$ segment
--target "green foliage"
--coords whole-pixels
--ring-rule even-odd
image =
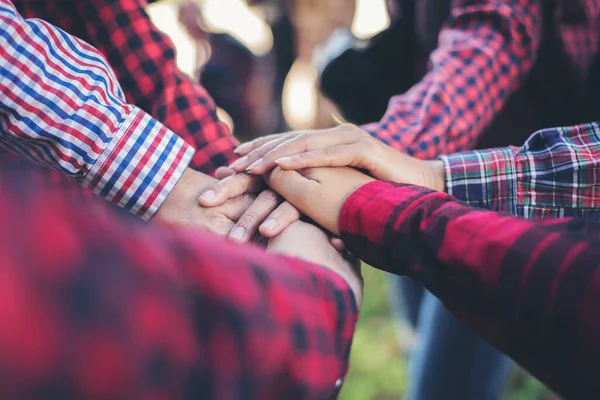
[[[401,400],[407,384],[407,361],[400,350],[388,302],[386,275],[365,265],[362,272],[365,279],[365,298],[353,345],[350,372],[346,378],[340,400]],[[521,370],[517,370],[511,378],[501,400],[549,400],[549,393],[544,386]]]

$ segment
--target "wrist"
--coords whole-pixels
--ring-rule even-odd
[[[430,169],[430,183],[427,187],[433,190],[440,192],[445,192],[446,188],[445,167],[443,161],[439,160],[435,161],[430,161],[428,162]]]

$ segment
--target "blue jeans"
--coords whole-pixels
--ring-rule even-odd
[[[500,398],[501,393],[513,366],[511,359],[490,345],[478,336],[463,326],[450,314],[439,300],[411,278],[392,276],[392,306],[397,315],[415,328],[418,336],[418,343],[411,356],[409,367],[409,376],[407,400],[495,400]]]

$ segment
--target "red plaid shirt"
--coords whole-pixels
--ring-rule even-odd
[[[416,85],[405,94],[392,98],[387,112],[380,122],[366,127],[374,136],[395,148],[421,158],[434,159],[441,155],[473,148],[479,135],[504,106],[510,94],[516,91],[525,80],[535,61],[542,34],[541,26],[542,14],[539,0],[456,0],[452,2],[451,16],[440,33],[438,49],[431,55],[429,73]],[[595,0],[558,0],[557,25],[565,52],[582,79],[586,79],[588,70],[598,51],[600,20],[600,0]]]
[[[228,129],[217,117],[215,104],[204,89],[176,68],[174,47],[170,39],[154,26],[145,11],[147,0],[12,0],[13,4],[25,18],[40,18],[87,42],[99,50],[107,58],[115,73],[128,101],[145,111],[176,133],[197,150],[191,164],[192,168],[211,175],[220,166],[227,165],[235,159],[233,150],[237,142]]]
[[[530,221],[489,211],[476,210],[459,203],[449,195],[407,185],[374,182],[361,188],[346,201],[340,216],[340,230],[348,248],[367,263],[395,274],[405,274],[418,280],[437,296],[464,322],[565,398],[574,399],[600,399],[600,320],[597,313],[600,300],[600,223],[569,219]]]
[[[5,159],[0,170],[0,326],[0,399],[329,399],[336,395],[340,380],[347,371],[350,346],[358,314],[352,291],[342,278],[328,269],[294,259],[268,254],[258,247],[236,245],[216,237],[196,231],[149,225],[124,212],[115,212],[102,200],[83,201],[81,192],[67,192],[48,184],[48,170],[23,172],[20,165],[7,167]]]

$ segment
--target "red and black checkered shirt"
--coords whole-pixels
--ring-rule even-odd
[[[0,160],[0,343],[0,399],[284,399],[329,400],[335,395],[348,367],[348,357],[358,313],[352,292],[342,278],[328,269],[298,260],[266,253],[258,247],[238,245],[202,232],[146,224],[126,212],[112,210],[106,201],[81,199],[83,191],[66,191],[49,184],[46,170],[22,171],[20,165],[7,169],[6,160]]]
[[[531,372],[535,376],[566,399],[600,399],[600,319],[598,313],[600,302],[600,223],[574,219],[531,221],[493,212],[474,209],[460,203],[447,194],[407,185],[373,182],[359,189],[346,201],[340,216],[340,230],[347,247],[365,262],[395,274],[405,274],[421,282],[466,324]]]
[[[434,159],[443,154],[449,154],[474,148],[478,137],[505,105],[509,97],[524,83],[534,64],[542,37],[542,17],[541,0],[454,0],[452,4],[450,17],[440,32],[438,48],[431,54],[429,71],[423,79],[406,93],[392,98],[387,112],[380,122],[366,126],[367,130],[379,139],[399,150],[423,159]],[[585,80],[589,69],[598,52],[600,35],[600,0],[561,0],[557,1],[556,24],[564,51],[580,78]]]

